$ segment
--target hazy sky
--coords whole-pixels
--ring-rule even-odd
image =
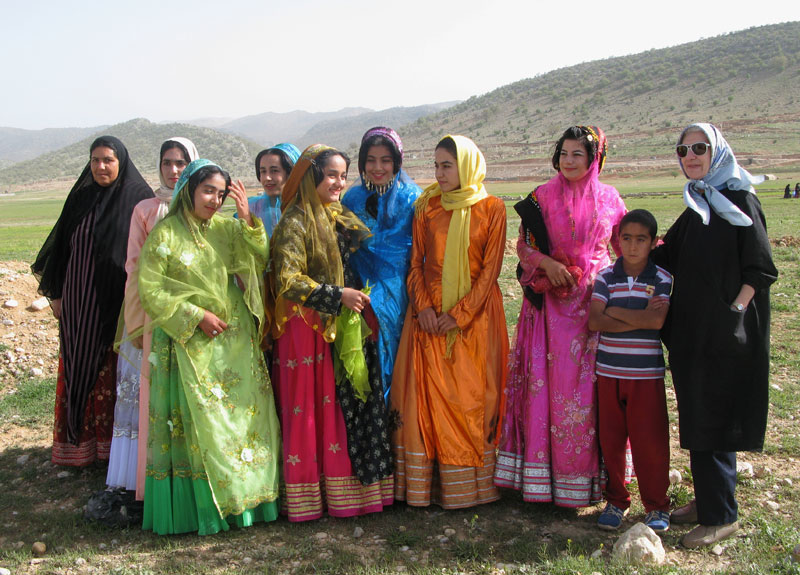
[[[800,20],[800,2],[793,0],[606,0],[461,0],[453,3],[434,0],[209,0],[180,3],[169,0],[0,0],[0,126],[31,128],[107,125],[141,116],[154,121],[215,117],[234,117],[271,111],[331,111],[350,106],[380,109],[470,98],[508,83],[573,64],[680,44],[761,25]]]

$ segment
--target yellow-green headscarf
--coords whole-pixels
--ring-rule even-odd
[[[416,217],[421,217],[430,199],[440,195],[442,206],[446,211],[452,211],[446,242],[442,275],[442,312],[446,313],[456,305],[471,289],[470,269],[468,256],[471,206],[489,196],[483,184],[486,173],[485,158],[473,141],[466,137],[457,135],[447,135],[444,139],[450,138],[456,144],[460,188],[443,194],[438,182],[427,187],[415,203]],[[447,348],[446,357],[450,357],[459,330],[455,328],[447,332]]]

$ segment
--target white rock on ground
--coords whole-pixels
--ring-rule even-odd
[[[4,567],[0,567],[0,575],[11,575],[11,571],[8,569]]]
[[[46,297],[42,297],[35,300],[30,304],[29,309],[32,311],[41,311],[50,306],[48,299]]]
[[[19,306],[18,301],[13,299],[9,299],[4,302],[4,307],[9,308],[15,308]]]
[[[682,476],[680,472],[676,469],[670,469],[669,474],[669,481],[671,485],[679,484],[682,480]]]
[[[628,563],[659,564],[664,563],[666,556],[664,548],[660,538],[654,531],[642,523],[637,523],[620,536],[613,546],[612,557],[620,561]]]
[[[364,533],[364,529],[359,526],[356,526],[353,532],[353,537],[357,539],[362,537]]]
[[[737,461],[736,468],[737,466],[737,474],[740,474],[746,477],[754,477],[754,471],[753,466],[751,463],[744,461]]]

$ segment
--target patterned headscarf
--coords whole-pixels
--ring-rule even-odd
[[[731,190],[745,190],[755,194],[754,186],[766,181],[766,176],[754,176],[739,165],[730,146],[716,127],[708,123],[695,123],[684,129],[678,140],[678,145],[682,142],[687,132],[699,130],[706,136],[710,145],[711,163],[708,171],[701,179],[688,181],[684,188],[684,201],[687,206],[700,215],[704,224],[708,225],[710,221],[710,209],[714,210],[718,215],[733,225],[745,227],[752,225],[752,219],[744,213],[734,204],[718,191],[719,187]],[[679,160],[682,171],[687,175],[683,167],[683,162]]]
[[[361,142],[362,151],[369,139],[375,136],[382,136],[388,140],[392,146],[400,156],[400,164],[401,166],[404,158],[404,154],[402,142],[396,131],[388,127],[378,126],[370,129],[363,135]],[[358,166],[359,173],[364,174],[365,166],[366,152],[369,150],[364,150],[363,158],[360,150]],[[399,172],[400,166],[397,167]]]
[[[283,327],[290,316],[296,314],[308,319],[306,309],[302,307],[302,303],[318,284],[344,285],[342,261],[337,242],[336,225],[340,224],[352,233],[355,246],[369,235],[369,230],[353,213],[338,202],[323,205],[317,191],[312,167],[320,153],[333,148],[319,144],[315,144],[306,148],[293,169],[282,191],[283,215],[273,233],[273,266],[275,294],[275,327],[277,336],[282,333]],[[324,335],[329,342],[335,339],[335,317],[320,313],[323,325],[311,326]],[[299,262],[304,271],[302,279],[295,273],[296,265],[285,265]]]

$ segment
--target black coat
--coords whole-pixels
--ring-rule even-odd
[[[709,225],[705,226],[696,212],[687,208],[665,235],[664,244],[653,252],[654,261],[672,273],[675,278],[670,309],[661,337],[669,352],[669,361],[678,403],[681,447],[701,451],[717,450],[724,451],[762,450],[764,440],[768,408],[769,344],[770,315],[769,287],[777,278],[760,202],[755,195],[746,191],[720,191],[753,220],[753,225],[746,227],[735,226],[720,217],[712,209]],[[732,311],[730,307],[743,283],[755,288],[755,296],[744,312]]]

